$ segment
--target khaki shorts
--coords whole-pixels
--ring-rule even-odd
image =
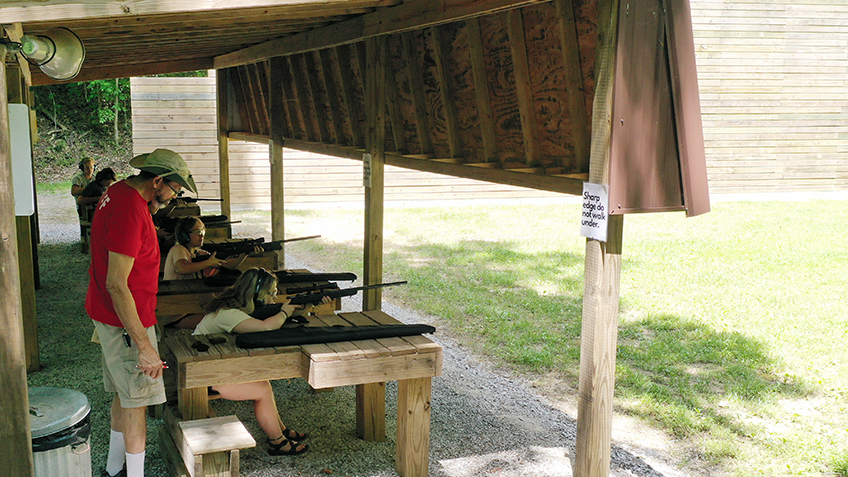
[[[127,347],[123,334],[124,329],[94,321],[96,333],[99,337],[102,350],[102,366],[105,392],[118,393],[122,408],[136,408],[165,403],[166,399],[163,378],[153,379],[143,373],[138,366],[138,350],[136,344],[130,339],[131,346]],[[146,329],[149,338],[154,347],[158,349],[155,327],[151,326]]]

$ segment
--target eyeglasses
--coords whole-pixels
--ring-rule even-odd
[[[171,186],[171,183],[166,181],[166,185],[173,191],[175,197],[179,195],[179,192]]]
[[[191,232],[192,234],[196,234],[202,236],[206,235],[205,234],[205,229],[200,229],[198,230],[192,230]]]

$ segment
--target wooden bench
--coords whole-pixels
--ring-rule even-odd
[[[81,246],[81,252],[87,254],[89,251],[91,232],[91,222],[80,220]]]
[[[224,477],[239,477],[239,450],[255,447],[257,443],[235,415],[195,420],[182,420],[175,416],[172,409],[167,409],[165,419],[165,424],[160,435],[160,442],[164,449],[162,453],[165,458],[167,466],[172,477],[181,477],[186,474],[190,477],[203,477],[207,476]]]
[[[302,377],[315,389],[352,385],[356,386],[356,431],[364,440],[379,441],[385,439],[385,382],[398,380],[398,392],[396,470],[402,477],[423,477],[428,475],[431,383],[432,377],[441,375],[443,352],[441,346],[421,335],[293,346],[245,349],[235,346],[235,337],[231,335],[192,336],[182,332],[165,337],[164,343],[176,360],[178,408],[184,419],[201,419],[207,417],[209,410],[207,386]],[[310,318],[309,326],[365,326],[379,324],[400,324],[397,320],[381,311],[367,311],[359,313],[323,314]],[[196,340],[210,347],[202,353],[191,345]],[[209,338],[224,338],[224,343],[212,344]]]

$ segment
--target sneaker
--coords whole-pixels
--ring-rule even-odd
[[[105,468],[102,470],[101,477],[126,477],[126,467],[124,466],[121,471],[117,474],[116,475],[112,475],[107,472]]]

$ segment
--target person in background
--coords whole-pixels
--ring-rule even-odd
[[[193,335],[221,333],[244,333],[279,329],[289,317],[306,315],[313,307],[290,305],[287,298],[279,313],[264,320],[254,319],[250,315],[257,306],[274,303],[277,295],[277,276],[263,269],[251,268],[240,275],[236,282],[208,305],[206,314],[196,328]],[[301,442],[307,435],[287,428],[281,421],[270,381],[260,381],[251,383],[229,384],[212,386],[212,390],[220,394],[222,398],[239,401],[248,400],[253,401],[256,418],[266,435],[269,446],[268,453],[273,456],[282,455],[296,455],[306,451],[309,447]],[[330,301],[325,296],[325,302]]]
[[[83,192],[85,188],[92,180],[95,167],[95,161],[89,157],[84,157],[78,164],[80,172],[72,178],[71,194],[75,201],[76,201],[79,195]],[[78,215],[81,217],[80,206],[77,204]]]
[[[114,172],[111,168],[104,168],[95,175],[94,180],[90,182],[76,199],[81,220],[91,221],[94,211],[94,207],[110,185],[116,181],[116,176]]]
[[[147,432],[147,406],[165,403],[166,397],[162,377],[163,363],[158,352],[155,309],[161,256],[150,210],[170,201],[184,188],[195,191],[196,186],[186,163],[177,153],[166,149],[156,149],[152,153],[136,156],[129,163],[141,172],[112,185],[100,199],[91,226],[91,256],[88,287],[85,304],[87,313],[93,320],[102,351],[104,390],[112,394],[110,443],[104,475],[110,476],[143,477]]]

